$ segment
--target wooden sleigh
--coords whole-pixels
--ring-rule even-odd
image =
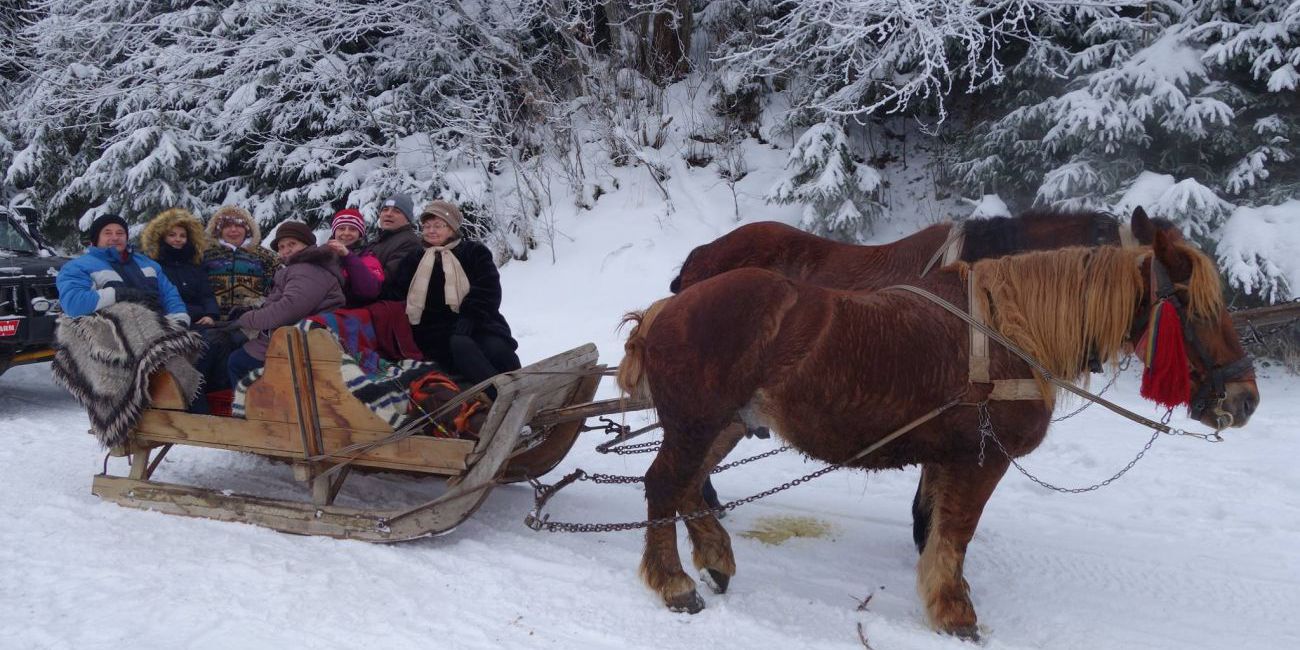
[[[126,478],[103,473],[94,477],[92,493],[121,505],[181,515],[255,524],[284,532],[381,542],[394,542],[447,533],[475,512],[493,486],[540,476],[554,468],[573,446],[600,379],[596,347],[590,343],[493,379],[497,394],[476,441],[415,435],[388,442],[395,431],[346,389],[340,371],[341,352],[337,341],[324,330],[303,331],[287,326],[273,333],[263,377],[248,387],[245,419],[186,413],[179,389],[166,372],[154,376],[151,387],[152,403],[129,436],[129,444],[110,453],[131,457],[131,470]],[[295,478],[306,483],[311,499],[295,501],[236,494],[226,491],[151,481],[151,476],[169,449],[178,444],[252,453],[293,462]],[[400,509],[359,509],[334,505],[335,498],[353,469],[398,471],[445,477],[448,487],[440,496],[416,507]]]

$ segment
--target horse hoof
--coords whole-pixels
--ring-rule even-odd
[[[705,582],[715,594],[725,594],[728,587],[731,576],[716,570],[706,568],[701,575],[701,580]]]
[[[668,599],[666,603],[669,610],[676,613],[683,613],[694,614],[699,612],[705,608],[705,602],[695,589],[690,591]]]
[[[948,633],[955,636],[964,641],[968,641],[976,643],[980,643],[980,637],[977,625],[973,625],[960,626],[947,630]]]

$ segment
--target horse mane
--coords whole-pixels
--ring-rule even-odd
[[[1031,247],[1025,236],[1027,229],[1044,222],[1080,221],[1087,223],[1095,239],[1103,233],[1118,232],[1119,222],[1113,215],[1094,211],[1064,211],[1052,209],[1034,209],[1015,217],[997,217],[985,219],[973,219],[963,222],[964,243],[962,253],[962,260],[971,261],[1000,257],[1021,252]]]
[[[1030,253],[977,262],[967,271],[975,274],[976,296],[992,327],[1024,349],[1056,377],[1078,381],[1084,374],[1090,354],[1103,363],[1117,364],[1128,350],[1126,341],[1145,289],[1140,263],[1153,252],[1150,247],[1128,248],[1108,246],[1093,248],[1080,247]],[[1193,317],[1208,318],[1218,314],[1224,305],[1218,274],[1212,261],[1194,248],[1181,242],[1170,244],[1190,261],[1192,272],[1187,286],[1188,308]],[[1056,390],[1041,377],[1036,377],[1050,409],[1053,404]]]

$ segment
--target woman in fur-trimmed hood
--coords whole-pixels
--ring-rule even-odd
[[[271,289],[275,272],[280,266],[275,255],[261,246],[261,231],[256,221],[249,212],[241,207],[228,205],[220,207],[209,219],[206,230],[213,242],[204,251],[202,262],[211,283],[223,320],[229,318],[232,311],[254,308],[261,304]]]
[[[146,255],[159,263],[167,277],[177,289],[184,302],[192,324],[200,325],[211,325],[221,314],[206,271],[201,264],[202,254],[208,244],[202,224],[193,214],[183,208],[172,208],[159,213],[145,226],[140,235],[141,248]]]

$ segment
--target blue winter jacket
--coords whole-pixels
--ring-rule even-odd
[[[159,293],[167,319],[187,325],[191,322],[186,307],[175,286],[170,282],[157,263],[145,256],[132,251],[124,262],[116,248],[89,247],[86,253],[63,266],[56,279],[62,309],[69,317],[80,317],[116,303],[116,287],[126,285]]]

